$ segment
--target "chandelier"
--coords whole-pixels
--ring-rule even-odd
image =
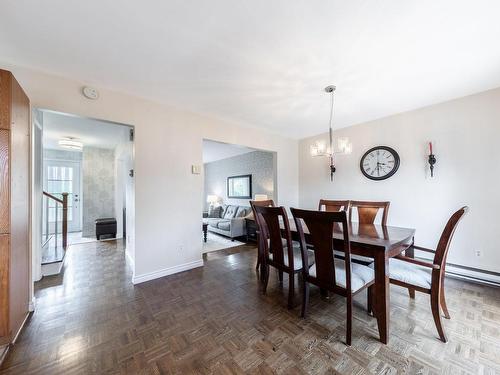
[[[311,156],[316,157],[321,156],[330,158],[330,173],[331,181],[333,181],[333,175],[336,170],[334,156],[336,154],[350,154],[352,151],[352,145],[347,137],[342,137],[338,139],[338,145],[337,150],[334,150],[333,145],[333,127],[332,123],[333,117],[334,93],[336,88],[334,85],[330,85],[325,88],[325,92],[331,95],[331,103],[329,123],[329,142],[328,146],[324,141],[319,140],[315,142],[310,146],[310,150]]]

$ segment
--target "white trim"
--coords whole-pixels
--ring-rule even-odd
[[[194,261],[175,266],[166,268],[160,270],[145,274],[136,276],[133,277],[132,281],[134,285],[137,284],[155,279],[174,274],[196,268],[204,266],[203,259],[198,260]]]
[[[125,252],[128,262],[130,262],[130,266],[131,265],[133,269],[135,265],[135,262],[133,258],[132,258],[130,254],[126,249]]]
[[[11,345],[15,344],[18,338],[26,323],[30,315],[30,313],[27,313],[23,320],[23,321],[17,332],[14,337],[11,343],[10,343]]]
[[[125,249],[126,260],[127,260],[126,262],[130,267],[133,273],[132,280],[133,284],[134,283],[135,273],[135,261],[132,257],[127,249]]]
[[[36,297],[33,297],[31,301],[29,302],[28,309],[29,312],[33,312],[35,311],[36,303]]]
[[[500,286],[500,276],[487,273],[479,271],[465,269],[457,267],[450,265],[446,265],[446,272],[447,276],[454,277],[467,280],[486,284],[491,285]]]
[[[64,262],[64,258],[62,261],[46,264],[42,264],[42,275],[45,276],[50,276],[59,274],[61,272]]]
[[[0,364],[1,366],[3,362],[6,357],[8,352],[10,348],[10,346],[9,344],[5,344],[5,345],[0,346]]]

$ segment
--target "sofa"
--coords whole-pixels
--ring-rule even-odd
[[[251,213],[251,207],[234,205],[222,205],[211,209],[208,213],[203,213],[203,222],[208,224],[207,229],[208,231],[229,237],[234,240],[235,237],[246,236],[246,222],[245,217]]]

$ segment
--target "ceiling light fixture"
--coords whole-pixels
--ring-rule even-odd
[[[58,143],[60,147],[69,149],[74,150],[81,151],[83,147],[83,143],[78,141],[71,137],[67,137],[58,141]]]
[[[321,156],[329,157],[330,161],[330,173],[331,181],[333,181],[333,175],[336,170],[334,156],[334,154],[350,154],[352,151],[352,145],[347,137],[343,137],[338,139],[338,151],[334,151],[333,146],[333,127],[332,123],[333,117],[334,93],[336,86],[330,85],[325,88],[325,92],[331,94],[331,104],[329,124],[329,146],[328,148],[325,142],[320,140],[313,143],[310,147],[310,152],[312,157]]]

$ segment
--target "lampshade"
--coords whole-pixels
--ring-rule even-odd
[[[254,198],[255,201],[263,201],[268,199],[268,196],[265,194],[256,194]]]
[[[207,195],[207,202],[210,203],[217,203],[219,199],[219,197],[217,195]]]

